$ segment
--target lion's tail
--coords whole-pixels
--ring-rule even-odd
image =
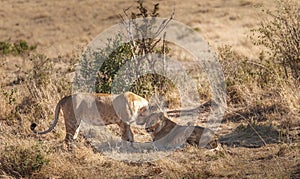
[[[59,116],[60,109],[61,107],[68,97],[64,97],[66,98],[61,99],[56,106],[55,111],[55,117],[51,125],[47,130],[40,132],[39,132],[34,129],[38,126],[37,125],[36,123],[32,123],[30,126],[30,129],[36,134],[43,135],[41,134],[46,134],[50,132],[54,129],[57,124]]]

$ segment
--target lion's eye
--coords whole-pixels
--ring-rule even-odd
[[[142,116],[147,116],[148,112],[148,108],[146,107],[142,107],[142,108],[138,110],[139,115]]]

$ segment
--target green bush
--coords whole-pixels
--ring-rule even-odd
[[[33,50],[37,48],[36,47],[35,45],[28,45],[28,43],[27,42],[23,40],[20,40],[14,43],[7,42],[5,41],[1,41],[0,44],[0,54],[5,55],[11,55],[9,54],[16,55],[20,55]]]
[[[144,97],[149,97],[156,90],[160,92],[167,92],[166,88],[173,87],[170,81],[160,75],[154,74],[141,75],[140,70],[143,66],[148,65],[153,69],[156,62],[155,60],[149,60],[146,55],[154,53],[163,55],[164,53],[166,54],[169,50],[165,42],[161,42],[161,39],[144,38],[126,43],[122,43],[122,39],[121,35],[117,35],[114,39],[108,39],[108,43],[105,49],[103,49],[99,52],[92,53],[96,61],[91,62],[90,58],[86,56],[83,56],[80,62],[80,74],[76,74],[75,85],[79,88],[84,88],[85,90],[94,89],[94,86],[84,86],[90,81],[96,81],[95,87],[95,91],[99,93],[121,93],[125,91],[131,91]],[[141,31],[137,29],[137,31],[141,37],[147,37],[153,32],[151,24],[146,17],[158,17],[159,4],[154,4],[153,9],[150,11],[145,8],[143,4],[144,1],[138,0],[137,13],[132,12],[130,18],[125,12],[125,17],[121,17],[125,26],[129,25],[123,20],[126,18],[134,24],[132,28],[139,29],[146,29],[143,27],[147,25],[146,30]],[[144,18],[145,24],[141,25],[136,24],[134,20],[137,18]],[[96,77],[89,75],[91,74],[97,74]],[[114,80],[116,79],[125,79],[123,80]],[[114,87],[114,91],[112,91],[112,87]],[[131,65],[124,65],[129,64]]]
[[[129,43],[121,44],[121,36],[117,36],[115,40],[113,42],[113,47],[108,46],[103,52],[107,52],[111,48],[115,47],[115,49],[111,54],[107,54],[103,53],[99,56],[100,58],[97,63],[99,64],[103,61],[104,61],[102,65],[98,68],[99,70],[97,78],[96,87],[96,92],[105,93],[110,93],[113,84],[112,83],[117,74],[120,69],[125,63],[130,61],[133,57],[133,55],[131,51],[131,47]],[[122,89],[114,89],[118,92],[122,92]],[[119,87],[124,86],[124,84],[118,84]]]
[[[0,167],[5,173],[15,177],[17,178],[24,177],[29,177],[35,172],[39,171],[41,168],[49,163],[49,159],[47,159],[45,149],[40,145],[26,146],[28,147],[9,145],[11,146],[6,146],[2,152],[1,150],[0,159]]]
[[[11,45],[10,43],[6,42],[0,42],[0,52],[5,55],[9,54],[10,53]]]

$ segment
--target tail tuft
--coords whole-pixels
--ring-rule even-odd
[[[36,123],[32,123],[30,126],[30,129],[35,133],[36,133],[35,129],[37,126],[37,124]]]

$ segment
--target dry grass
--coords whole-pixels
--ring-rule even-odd
[[[268,178],[288,178],[294,176],[299,175],[298,157],[299,153],[299,146],[295,145],[279,144],[272,144],[258,149],[225,147],[220,151],[210,151],[193,147],[188,147],[182,150],[179,150],[164,158],[157,161],[144,163],[130,163],[117,161],[100,153],[94,153],[90,147],[79,147],[71,153],[63,151],[58,149],[50,152],[44,156],[51,161],[40,170],[32,173],[31,178],[65,177],[78,178],[95,176],[100,177],[120,177],[124,178],[141,177],[161,177],[180,178],[184,177],[193,178],[222,177],[231,177],[238,178],[247,176],[251,177]],[[12,144],[17,147],[21,146],[25,148],[30,149],[36,142],[32,140],[27,142],[16,142]],[[58,142],[44,142],[42,146],[59,145]],[[0,171],[2,176],[9,176],[2,168]]]
[[[259,25],[258,17],[262,15],[258,7],[263,6],[274,9],[273,0],[263,1],[232,0],[224,2],[220,0],[204,1],[199,2],[194,0],[189,3],[182,1],[177,1],[177,19],[193,27],[203,35],[218,53],[225,72],[228,94],[228,108],[220,127],[219,133],[222,145],[219,151],[211,151],[190,146],[175,151],[168,156],[153,162],[136,163],[115,160],[101,152],[97,152],[81,137],[77,147],[72,152],[68,151],[63,143],[65,132],[62,116],[56,130],[48,135],[38,137],[32,134],[29,128],[31,122],[38,122],[43,129],[48,127],[52,119],[55,106],[58,100],[63,96],[70,93],[69,81],[61,78],[71,74],[68,70],[74,68],[68,65],[74,63],[71,57],[73,44],[85,43],[105,28],[119,21],[112,12],[126,8],[127,2],[122,0],[114,2],[106,1],[103,6],[99,5],[100,10],[95,8],[96,1],[82,2],[79,7],[76,0],[71,0],[67,5],[60,1],[55,1],[51,4],[47,2],[40,8],[33,8],[34,12],[29,11],[36,2],[31,1],[23,4],[17,1],[4,2],[0,9],[0,14],[7,22],[0,30],[0,39],[6,39],[12,35],[12,40],[24,39],[38,45],[37,50],[51,57],[50,59],[40,56],[0,56],[0,82],[0,178],[24,177],[29,178],[145,178],[266,178],[300,178],[300,143],[299,139],[300,113],[300,93],[299,86],[295,85],[291,79],[285,79],[276,73],[268,73],[278,67],[266,63],[260,54],[261,48],[253,46],[247,36],[251,29]],[[198,88],[200,95],[204,100],[208,98],[206,80],[201,76],[195,76],[199,84]],[[162,16],[168,16],[172,9],[170,1],[161,2]],[[140,141],[150,140],[144,131],[134,127],[134,133]],[[58,8],[57,14],[73,14],[65,19],[70,25],[66,25],[55,15]],[[179,60],[186,60],[191,57],[187,55],[182,55]],[[47,29],[50,24],[55,25],[55,29]],[[112,126],[111,131],[118,133],[117,129]],[[74,28],[76,24],[81,24],[82,28]],[[54,35],[55,43],[48,35]],[[168,98],[176,96],[174,91]],[[11,8],[11,3],[15,5],[16,10]],[[14,19],[20,20],[16,26]],[[228,43],[232,48],[224,47]],[[12,62],[20,67],[13,66]],[[74,38],[69,37],[72,33]],[[177,103],[172,106],[178,107]],[[47,7],[48,11],[42,8]]]

